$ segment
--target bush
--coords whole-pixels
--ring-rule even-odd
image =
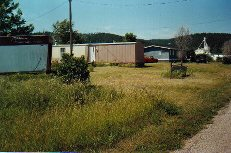
[[[166,102],[162,100],[160,101],[158,101],[155,106],[157,109],[162,110],[168,115],[172,116],[179,115],[180,115],[182,111],[181,108],[174,104],[175,103]]]
[[[169,70],[163,73],[162,74],[163,77],[170,78],[181,79],[187,76],[187,67],[183,66],[174,65],[174,67],[173,65],[170,71]]]
[[[223,64],[231,64],[231,57],[223,57]]]
[[[206,56],[207,62],[214,62],[214,60],[210,55],[206,55],[207,57]]]
[[[223,58],[221,57],[217,57],[216,62],[223,62]]]
[[[60,64],[58,60],[54,60],[53,62],[52,60],[51,66],[51,70],[53,73],[57,73],[57,70]]]
[[[69,84],[74,82],[77,81],[84,82],[88,80],[90,76],[89,70],[88,69],[88,65],[83,56],[79,58],[74,57],[71,55],[67,54],[63,54],[61,62],[58,66],[57,71],[57,75],[61,77],[65,83]]]

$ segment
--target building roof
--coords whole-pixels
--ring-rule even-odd
[[[79,44],[73,44],[73,46],[91,46],[106,45],[123,45],[136,44],[141,42],[117,42],[115,43],[93,43]],[[55,46],[59,47],[66,46],[70,46],[70,44],[60,44],[56,45],[52,45],[55,47]]]
[[[170,50],[178,50],[175,48],[167,47],[154,45],[149,46],[144,47],[145,49],[150,48],[160,48]]]
[[[35,36],[0,36],[0,45],[23,45],[40,44],[47,44],[52,43],[52,38],[49,36],[42,35],[39,35]]]

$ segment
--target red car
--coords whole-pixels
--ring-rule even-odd
[[[147,63],[157,63],[158,61],[158,59],[157,59],[152,56],[148,57],[144,57],[144,62]]]

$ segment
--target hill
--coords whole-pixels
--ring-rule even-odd
[[[118,42],[122,42],[124,39],[124,37],[119,35],[108,33],[90,33],[86,34],[82,34],[82,36],[85,44],[86,43],[107,43]]]
[[[222,52],[222,47],[225,41],[230,40],[231,38],[231,34],[227,33],[197,33],[191,35],[193,40],[192,41],[191,45],[190,50],[193,51],[197,49],[205,36],[207,38],[207,42],[211,49],[211,53],[215,53],[218,54]],[[82,39],[81,40],[82,43],[106,43],[119,42],[123,42],[124,40],[124,36],[116,35],[118,34],[106,33],[79,33],[79,35]],[[137,41],[141,42],[146,46],[154,45],[161,46],[175,47],[174,37],[170,39],[153,39],[149,40],[139,39]],[[36,33],[33,34],[43,34],[52,35],[52,32],[40,32]]]
[[[191,45],[190,50],[196,50],[199,46],[204,38],[205,37],[207,38],[207,42],[211,49],[211,53],[213,53],[217,54],[222,53],[222,47],[225,41],[227,41],[231,39],[231,34],[225,33],[196,33],[191,35],[192,37],[192,41]],[[140,40],[146,45],[144,46],[154,45],[163,46],[176,47],[175,45],[174,38],[170,39],[161,39],[143,40],[144,41]]]

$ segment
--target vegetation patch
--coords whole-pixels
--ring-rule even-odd
[[[72,55],[67,54],[63,54],[61,61],[61,63],[57,65],[57,69],[55,74],[57,74],[57,76],[61,77],[63,81],[64,82],[68,84],[72,83],[75,81],[86,82],[89,78],[90,76],[88,68],[88,64],[86,62],[84,57],[83,56],[79,58],[75,57]]]
[[[5,76],[0,76],[0,145],[1,151],[69,151],[92,152],[110,151],[129,152],[164,152],[181,147],[182,141],[198,132],[212,117],[223,106],[229,101],[231,89],[230,70],[230,66],[216,63],[202,65],[194,64],[186,64],[193,72],[195,76],[183,80],[162,78],[160,75],[169,65],[168,63],[157,63],[143,69],[128,68],[126,67],[95,67],[96,71],[91,74],[91,83],[74,82],[70,84],[63,83],[63,81],[52,75],[47,75],[43,74],[35,75],[18,74]]]

